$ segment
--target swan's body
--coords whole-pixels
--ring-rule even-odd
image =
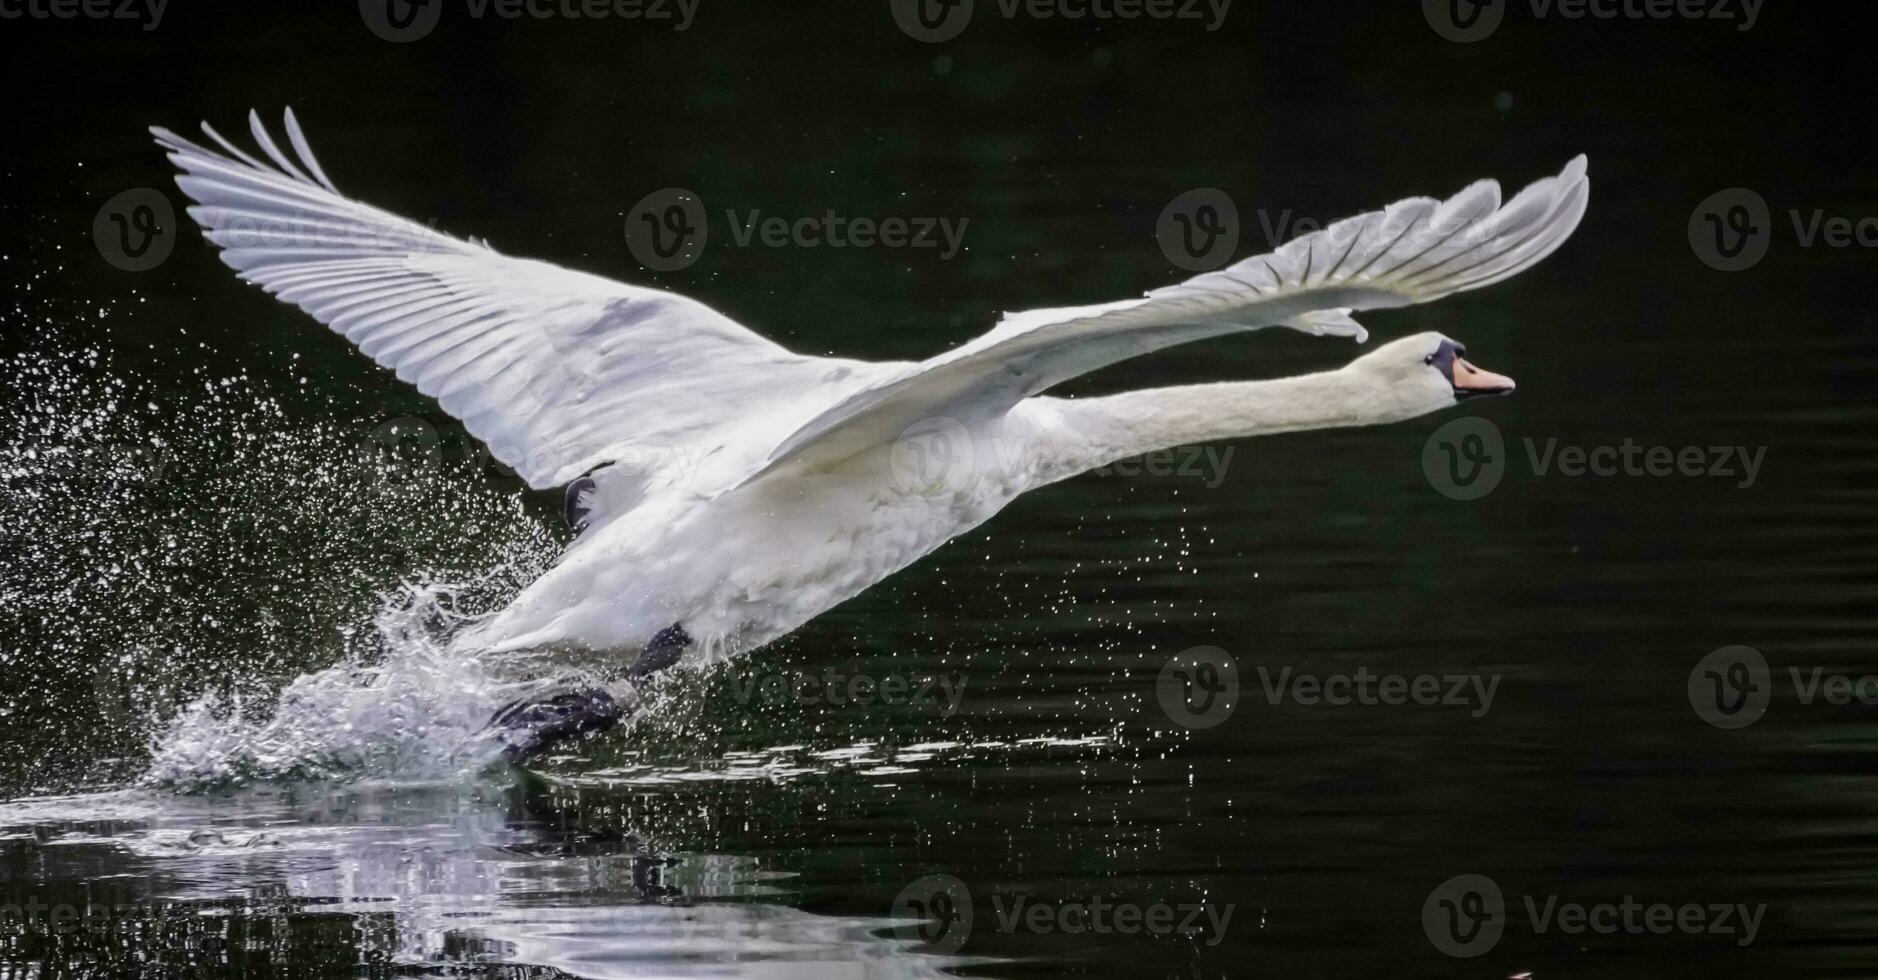
[[[725,471],[701,472],[698,481],[659,491],[614,520],[585,533],[560,561],[470,641],[503,650],[573,643],[604,649],[641,649],[663,627],[681,622],[705,653],[751,648],[776,639],[980,524],[1029,490],[1150,449],[1228,437],[1407,418],[1379,405],[1375,415],[1340,417],[1346,399],[1309,396],[1355,385],[1347,374],[1330,374],[1257,383],[1270,403],[1242,417],[1221,416],[1221,393],[1248,397],[1231,385],[1182,388],[1192,413],[1175,417],[1162,392],[1155,419],[1133,419],[1127,405],[1143,393],[1104,399],[1030,398],[973,429],[971,450],[954,447],[956,459],[970,458],[969,472],[939,475],[919,486],[905,462],[896,467],[889,446],[789,477],[727,487]],[[941,419],[940,436],[963,429]],[[734,474],[750,463],[725,467]],[[737,445],[761,445],[761,437]]]
[[[1107,463],[1158,448],[1274,432],[1397,421],[1448,407],[1467,393],[1511,390],[1511,381],[1467,366],[1445,338],[1427,333],[1393,342],[1337,371],[1273,381],[1188,386],[1069,401],[1039,394],[1061,381],[1160,347],[1269,325],[1365,339],[1350,310],[1409,305],[1498,281],[1542,260],[1574,230],[1589,198],[1583,158],[1502,205],[1497,184],[1480,181],[1444,203],[1417,197],[1337,224],[1263,255],[1132,301],[1012,314],[987,335],[922,363],[877,363],[795,355],[687,298],[498,254],[342,197],[323,174],[289,112],[286,122],[297,164],[250,118],[271,167],[210,132],[227,154],[154,130],[183,173],[178,183],[199,205],[189,210],[241,275],[313,314],[432,397],[538,490],[591,477],[579,500],[588,525],[558,563],[501,612],[460,637],[466,647],[494,652],[560,646],[637,653],[677,625],[695,659],[752,648],[784,634],[990,518],[1019,494]]]

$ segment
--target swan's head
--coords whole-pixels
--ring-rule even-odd
[[[1467,398],[1511,393],[1516,385],[1511,378],[1476,367],[1465,358],[1466,348],[1438,333],[1429,332],[1402,338],[1382,346],[1351,363],[1350,368],[1370,376],[1391,403],[1386,414],[1409,418],[1450,407]]]

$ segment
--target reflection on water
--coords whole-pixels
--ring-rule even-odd
[[[158,962],[191,974],[317,962],[419,973],[467,964],[535,965],[585,977],[715,976],[737,967],[780,977],[920,977],[940,975],[945,959],[919,953],[889,935],[889,919],[809,914],[784,903],[792,876],[766,869],[755,858],[722,854],[660,853],[627,830],[580,826],[543,785],[530,782],[509,791],[441,786],[253,791],[210,799],[130,792],[19,801],[0,808],[0,879],[13,882],[30,869],[36,889],[8,895],[0,925],[0,966],[60,975],[82,963],[103,974],[132,973]]]

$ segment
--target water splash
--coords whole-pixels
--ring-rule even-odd
[[[481,772],[498,749],[480,731],[495,709],[511,700],[582,682],[578,666],[525,658],[480,660],[451,652],[452,631],[502,605],[559,554],[563,537],[544,507],[447,419],[375,416],[345,384],[308,383],[317,372],[296,353],[223,353],[205,342],[177,351],[125,343],[127,319],[139,335],[186,339],[192,330],[122,301],[59,304],[22,289],[0,313],[0,372],[11,380],[0,400],[0,670],[0,740],[14,749],[0,758],[0,796],[138,785],[187,791],[277,779],[349,782],[454,780]],[[845,756],[856,745],[882,746],[908,719],[814,715],[744,703],[726,692],[718,676],[666,679],[635,727],[616,775],[633,784],[857,772],[893,779],[924,760],[888,749]],[[229,324],[234,335],[266,333],[257,325]]]
[[[140,781],[148,785],[200,789],[260,779],[346,780],[372,776],[422,780],[473,776],[497,758],[500,746],[485,735],[484,725],[498,707],[556,681],[553,672],[520,678],[511,676],[515,660],[489,662],[452,650],[449,639],[456,628],[474,618],[456,612],[451,603],[474,586],[408,585],[388,599],[372,621],[379,647],[370,653],[354,653],[340,664],[296,677],[268,704],[252,707],[239,695],[205,694],[168,722],[153,740],[152,762]]]
[[[106,304],[67,309],[15,292],[13,308],[0,311],[0,373],[10,379],[0,407],[0,664],[0,738],[15,749],[0,761],[0,789],[48,792],[146,779],[181,786],[249,776],[375,772],[386,767],[430,775],[466,761],[458,737],[505,687],[490,667],[449,655],[440,638],[450,622],[496,609],[558,553],[561,533],[482,449],[448,421],[363,413],[342,387],[310,385],[300,355],[279,355],[230,372],[212,367],[221,355],[206,343],[181,352],[194,365],[180,370],[122,341],[121,308]],[[156,329],[139,309],[139,331]]]

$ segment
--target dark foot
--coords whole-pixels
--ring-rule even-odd
[[[604,689],[565,693],[540,702],[517,701],[499,710],[489,723],[505,744],[504,754],[511,762],[520,763],[536,757],[562,743],[613,727],[630,712],[630,704],[624,704]]]
[[[657,633],[626,673],[627,678],[635,682],[664,670],[677,663],[693,640],[686,632],[681,624],[675,624]]]
[[[658,632],[625,674],[632,686],[626,687],[626,704],[603,688],[564,693],[542,702],[517,701],[499,710],[489,724],[505,744],[505,756],[513,763],[523,763],[565,742],[613,727],[637,708],[637,687],[644,679],[675,664],[693,640],[679,623]]]

